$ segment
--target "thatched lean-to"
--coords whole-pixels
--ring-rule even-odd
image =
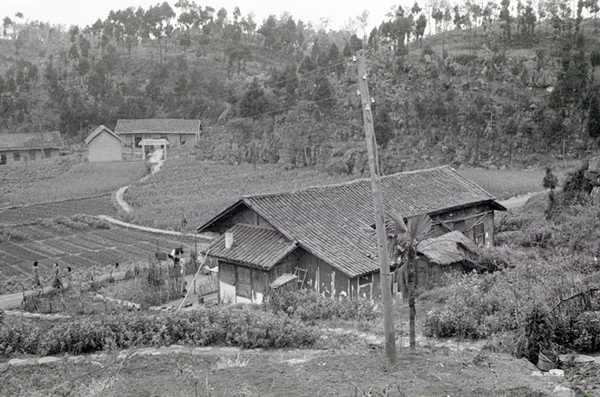
[[[453,231],[443,235],[423,240],[418,247],[418,252],[426,257],[432,263],[443,266],[464,261],[477,264],[481,251],[479,247],[471,240],[467,238],[464,234],[458,231]]]
[[[417,275],[420,288],[430,288],[440,281],[442,274],[450,270],[465,271],[479,268],[479,259],[481,255],[481,249],[471,240],[459,231],[453,231],[442,235],[424,240],[419,245],[417,249],[420,256],[417,267],[418,275]]]

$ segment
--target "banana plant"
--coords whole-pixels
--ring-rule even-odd
[[[425,239],[432,230],[432,220],[428,215],[422,214],[409,218],[407,222],[397,213],[389,213],[385,222],[386,232],[388,239],[388,246],[390,250],[390,257],[395,264],[399,265],[396,271],[398,279],[402,284],[402,290],[403,296],[408,296],[409,314],[409,330],[410,348],[412,352],[416,349],[415,324],[416,311],[415,306],[416,274],[417,250],[419,243]]]

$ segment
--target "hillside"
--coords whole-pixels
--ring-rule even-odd
[[[0,43],[0,104],[4,108],[0,126],[1,131],[59,130],[74,142],[80,142],[95,125],[104,124],[113,128],[119,118],[182,117],[203,119],[205,134],[196,154],[201,158],[234,162],[280,162],[292,167],[314,166],[332,173],[361,174],[365,169],[362,113],[357,95],[357,71],[351,59],[359,48],[365,48],[376,130],[384,172],[445,163],[500,167],[549,163],[553,158],[578,158],[596,147],[600,129],[600,102],[598,95],[599,36],[596,18],[581,18],[594,10],[547,7],[543,13],[520,8],[515,16],[501,6],[477,11],[466,6],[444,10],[400,9],[361,41],[355,31],[319,31],[287,15],[269,18],[260,25],[235,9],[233,14],[181,1],[175,12],[167,3],[145,10],[119,10],[85,28],[71,27],[68,32],[41,22],[6,23]],[[424,36],[425,28],[437,34]]]

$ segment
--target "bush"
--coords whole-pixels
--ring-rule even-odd
[[[81,354],[100,350],[129,348],[135,346],[160,346],[178,343],[197,345],[228,345],[246,348],[288,348],[311,347],[317,339],[317,331],[307,326],[298,320],[290,317],[261,312],[235,312],[223,311],[218,308],[208,308],[192,312],[149,315],[138,313],[131,313],[108,316],[97,316],[71,319],[67,322],[38,322],[26,320],[15,324],[5,324],[0,327],[0,356],[7,357],[16,354],[26,354],[45,355],[66,353]]]
[[[336,299],[323,296],[314,291],[298,290],[300,291],[286,291],[279,293],[272,291],[263,302],[263,307],[275,313],[283,312],[291,316],[297,317],[304,321],[312,321],[328,319],[359,320],[373,320],[376,316],[371,303],[364,299],[353,300],[344,298]]]
[[[561,345],[583,352],[596,352],[600,351],[600,311],[586,311],[576,314],[568,315],[556,322],[556,327],[555,331],[556,337],[556,342]]]
[[[468,54],[458,54],[454,57],[454,61],[459,64],[463,66],[464,66],[478,58],[476,55]]]

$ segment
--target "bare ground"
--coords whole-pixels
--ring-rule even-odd
[[[382,351],[369,349],[363,344],[352,344],[340,350],[243,351],[222,349],[214,349],[195,354],[178,353],[179,348],[147,351],[141,354],[118,357],[116,352],[103,358],[86,359],[82,362],[67,360],[41,366],[0,366],[0,395],[49,396],[228,396],[416,396],[460,396],[464,397],[497,396],[548,396],[562,379],[548,376],[532,376],[535,367],[526,361],[501,354],[485,353],[469,350],[457,352],[444,348],[420,348],[416,354],[401,350],[397,366],[390,366],[385,360]]]

